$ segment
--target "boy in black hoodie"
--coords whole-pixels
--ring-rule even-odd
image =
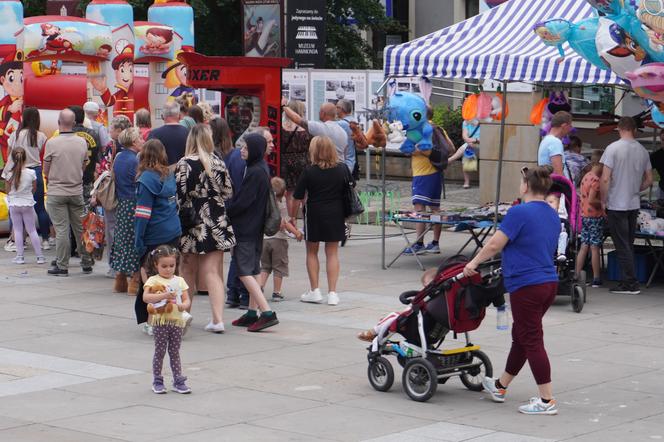
[[[268,194],[271,188],[264,157],[267,145],[265,138],[260,133],[247,134],[244,139],[246,144],[241,151],[242,157],[246,162],[246,167],[242,183],[239,190],[227,205],[227,213],[230,218],[237,241],[233,251],[239,277],[250,294],[249,311],[231,323],[235,326],[243,326],[248,327],[248,331],[256,332],[275,325],[279,323],[276,313],[272,311],[264,296],[256,277],[261,273],[260,260]],[[262,313],[258,317],[257,309]]]

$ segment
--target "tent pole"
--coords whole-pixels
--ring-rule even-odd
[[[386,205],[386,161],[387,145],[380,150],[381,158],[380,162],[381,166],[381,192],[382,194],[381,209],[381,265],[383,270],[387,270],[385,257],[386,253],[386,221],[385,217]],[[387,77],[376,93],[377,96],[381,91],[385,99],[385,106],[387,106],[387,98],[388,96],[387,89],[384,88],[393,77]]]
[[[494,231],[497,230],[499,209],[501,184],[502,178],[502,173],[504,150],[504,144],[505,124],[507,104],[507,80],[502,82],[503,87],[502,96],[502,108],[500,128],[500,136],[499,149],[498,166],[496,187],[495,206]]]

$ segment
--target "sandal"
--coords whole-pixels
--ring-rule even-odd
[[[357,334],[357,338],[363,341],[372,342],[376,336],[376,333],[372,330],[367,330]]]
[[[469,185],[463,185],[463,189],[468,189],[472,186]]]

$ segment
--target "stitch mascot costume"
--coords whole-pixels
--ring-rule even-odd
[[[401,122],[406,133],[406,139],[400,147],[401,152],[408,154],[412,153],[417,149],[422,151],[431,150],[433,146],[432,141],[433,127],[428,123],[427,116],[427,105],[424,99],[420,96],[412,93],[402,92],[396,92],[389,100],[390,111],[392,118]]]

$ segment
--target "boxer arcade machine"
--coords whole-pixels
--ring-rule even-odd
[[[274,139],[274,149],[267,161],[274,175],[279,175],[280,169],[281,90],[282,76],[282,69],[290,66],[292,60],[284,58],[224,57],[210,57],[195,53],[181,53],[177,59],[187,66],[188,83],[194,88],[202,88],[220,91],[222,95],[221,102],[221,114],[228,122],[232,132],[234,142],[257,127],[264,126],[269,128]]]

